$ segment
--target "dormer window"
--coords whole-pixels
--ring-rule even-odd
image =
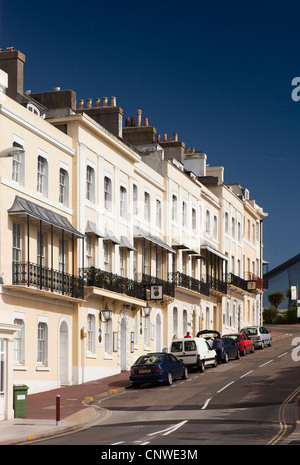
[[[40,116],[40,111],[34,104],[30,103],[28,104],[27,105],[27,109],[32,112],[38,116]]]

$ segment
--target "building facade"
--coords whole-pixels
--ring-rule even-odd
[[[0,52],[1,91],[0,109],[1,219],[0,244],[1,281],[0,288],[0,335],[2,364],[0,378],[0,420],[13,416],[12,397],[14,382],[29,385],[29,394],[55,388],[67,384],[78,384],[128,370],[138,356],[145,352],[168,350],[173,336],[183,337],[188,331],[195,336],[200,329],[213,328],[223,332],[237,330],[242,326],[261,322],[262,276],[262,220],[266,215],[240,184],[225,185],[223,167],[206,167],[206,154],[189,150],[176,134],[171,140],[157,135],[155,127],[149,126],[147,117],[142,122],[140,109],[136,118],[127,118],[123,126],[123,110],[117,106],[115,97],[76,102],[76,94],[72,91],[56,90],[34,94],[23,92],[23,66],[26,58],[20,51]]]

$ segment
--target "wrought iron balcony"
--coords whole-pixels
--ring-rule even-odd
[[[29,262],[23,262],[19,263],[15,262],[12,265],[12,283],[15,285],[21,285],[47,291],[59,293],[60,295],[64,295],[79,299],[83,298],[83,293],[84,289],[83,284],[83,278],[76,276],[70,274],[37,264]]]
[[[208,279],[209,288],[213,290],[217,291],[223,294],[227,294],[227,283],[226,279],[222,280],[222,281],[218,279],[211,276],[209,276]]]
[[[145,289],[152,285],[162,285],[163,289],[163,294],[172,297],[176,296],[175,295],[175,287],[174,283],[170,280],[166,281],[157,277],[142,273],[135,273],[135,274],[137,281],[143,283]]]
[[[84,286],[94,286],[100,288],[127,295],[128,296],[137,298],[145,300],[145,288],[144,283],[129,279],[125,277],[93,267],[83,269]]]
[[[242,278],[238,276],[233,274],[234,273],[229,273],[228,276],[228,284],[232,284],[233,286],[237,287],[246,291],[248,290],[247,285],[247,281]]]
[[[209,287],[208,283],[201,281],[190,276],[182,273],[180,272],[176,272],[174,273],[170,273],[171,280],[175,283],[175,286],[185,288],[203,295],[209,296]]]

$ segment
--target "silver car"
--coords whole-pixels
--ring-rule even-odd
[[[246,334],[249,338],[249,339],[253,340],[255,348],[259,348],[264,349],[265,345],[269,345],[269,348],[272,344],[272,340],[270,332],[263,326],[249,326],[251,327],[246,327],[241,329],[241,332]]]

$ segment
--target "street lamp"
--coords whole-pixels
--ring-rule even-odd
[[[142,307],[141,310],[141,314],[142,318],[146,318],[150,316],[151,311],[152,307],[146,306],[147,307]]]
[[[3,158],[12,157],[16,155],[21,155],[25,153],[24,149],[20,147],[11,147],[0,151],[0,158]]]
[[[104,310],[100,311],[99,317],[101,322],[105,323],[112,319],[112,317],[113,313],[111,309],[110,310],[107,303]],[[102,318],[103,316],[103,320]]]

